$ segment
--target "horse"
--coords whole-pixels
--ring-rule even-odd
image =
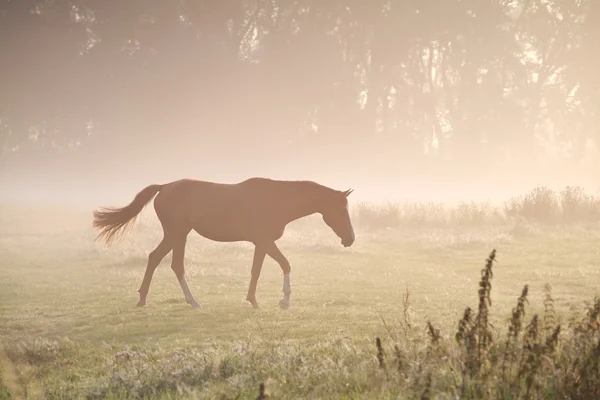
[[[196,308],[200,307],[190,290],[185,277],[184,258],[187,237],[192,230],[204,238],[219,242],[249,242],[255,245],[249,286],[246,299],[255,309],[260,307],[256,299],[256,288],[266,254],[278,263],[283,273],[283,297],[279,303],[281,309],[289,309],[291,289],[290,280],[291,265],[275,243],[283,236],[286,226],[293,221],[318,212],[324,221],[340,239],[343,247],[349,247],[355,242],[355,235],[348,209],[348,197],[354,190],[339,191],[312,181],[288,181],[254,177],[238,183],[221,183],[191,179],[182,179],[163,184],[153,184],[142,189],[128,205],[121,208],[109,207],[100,207],[93,211],[93,227],[99,230],[96,240],[103,240],[108,247],[117,238],[123,236],[128,227],[132,227],[138,215],[154,197],[154,210],[163,229],[163,238],[154,250],[149,253],[146,269],[140,288],[138,306],[145,306],[147,296],[154,271],[169,252],[173,251],[171,266],[179,282],[187,303]]]

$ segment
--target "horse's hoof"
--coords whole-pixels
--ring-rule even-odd
[[[145,302],[139,301],[136,306],[137,307],[143,307],[147,304]]]
[[[194,301],[188,301],[188,304],[190,304],[192,308],[198,309],[202,307],[201,306],[198,302]]]
[[[286,310],[288,309],[290,305],[289,302],[288,302],[283,299],[281,299],[279,303],[280,308],[284,310]]]
[[[260,305],[255,301],[257,300],[246,300],[249,302],[253,309],[259,310],[257,309],[262,309]]]

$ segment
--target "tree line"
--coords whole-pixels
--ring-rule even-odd
[[[178,136],[181,145],[192,139],[197,146],[211,144],[225,150],[233,137],[245,147],[267,142],[274,148],[322,148],[324,153],[378,149],[398,157],[419,155],[454,160],[494,150],[495,157],[525,157],[549,145],[560,147],[568,158],[577,160],[589,142],[598,139],[600,117],[600,61],[595,49],[600,38],[600,2],[592,0],[298,0],[129,0],[125,2],[93,0],[0,0],[0,130],[3,154],[87,146],[108,149],[144,141],[149,148],[162,146],[165,135]]]

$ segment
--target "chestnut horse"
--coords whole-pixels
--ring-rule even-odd
[[[283,271],[283,298],[279,303],[282,310],[290,306],[290,264],[275,243],[283,235],[286,225],[295,220],[316,213],[322,214],[323,220],[339,237],[343,246],[350,247],[356,239],[349,215],[347,198],[353,190],[339,191],[311,181],[284,181],[261,178],[251,178],[239,183],[230,184],[184,179],[161,185],[150,185],[138,193],[130,204],[122,208],[104,208],[94,211],[93,227],[100,229],[97,239],[101,238],[108,245],[133,222],[145,206],[155,197],[154,208],[163,229],[163,239],[149,255],[145,275],[138,291],[140,296],[137,306],[144,306],[154,271],[165,256],[173,250],[171,267],[179,282],[187,302],[194,307],[199,307],[189,288],[185,277],[184,256],[187,237],[191,230],[208,239],[220,242],[230,242],[245,241],[253,243],[255,247],[247,299],[254,308],[259,308],[256,298],[256,288],[264,259],[267,254],[277,262]]]

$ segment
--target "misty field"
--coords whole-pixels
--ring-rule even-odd
[[[215,243],[190,233],[184,262],[191,290],[203,308],[195,310],[186,304],[167,255],[155,273],[146,308],[135,307],[147,257],[162,235],[150,205],[124,240],[108,248],[94,241],[90,211],[56,207],[4,205],[0,210],[0,398],[257,398],[262,383],[269,398],[309,399],[340,398],[588,398],[600,395],[600,302],[594,299],[600,294],[600,202],[577,191],[567,195],[538,190],[498,208],[473,203],[449,207],[432,204],[398,205],[351,205],[358,240],[347,250],[317,216],[294,222],[279,243],[292,265],[291,309],[284,311],[277,306],[282,294],[282,274],[277,264],[267,257],[256,293],[262,310],[253,310],[246,300],[253,249],[252,245]],[[494,248],[497,262],[485,264]]]

